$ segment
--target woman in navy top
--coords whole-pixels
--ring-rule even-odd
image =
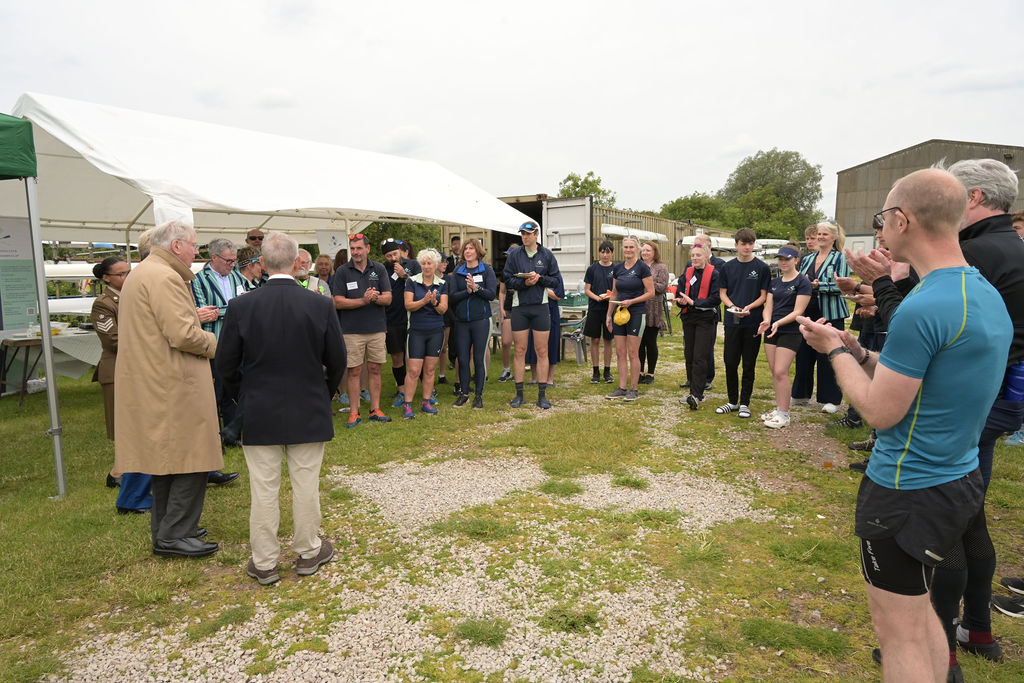
[[[497,294],[496,276],[490,265],[480,262],[487,254],[479,240],[470,237],[462,246],[460,263],[449,278],[450,302],[455,315],[454,333],[458,364],[460,394],[454,405],[461,406],[468,402],[471,349],[474,369],[475,398],[473,408],[483,408],[482,396],[486,373],[486,359],[491,327],[491,302]]]
[[[613,324],[613,317],[618,308],[615,304],[609,305],[605,324],[613,332],[616,347],[618,388],[605,398],[637,401],[640,370],[639,349],[646,319],[646,301],[654,296],[655,288],[652,273],[648,265],[640,259],[640,244],[638,238],[627,235],[623,240],[624,261],[615,267],[610,301],[617,301],[629,309],[630,319],[625,325]]]
[[[406,309],[409,313],[408,366],[404,389],[403,418],[415,418],[411,404],[421,372],[423,376],[421,411],[435,415],[437,411],[429,400],[434,387],[435,373],[444,339],[444,315],[448,307],[448,292],[446,282],[435,273],[442,261],[440,254],[432,249],[424,249],[416,256],[423,272],[407,277],[405,295]]]
[[[764,334],[765,353],[771,372],[776,401],[776,408],[762,416],[765,426],[776,429],[786,427],[790,422],[790,394],[789,369],[803,339],[796,318],[804,313],[811,298],[812,288],[811,282],[797,270],[796,265],[799,253],[791,247],[785,246],[778,249],[778,263],[781,275],[770,282],[762,315],[762,321],[758,328],[758,334]]]

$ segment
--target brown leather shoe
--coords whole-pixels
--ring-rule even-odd
[[[321,566],[333,559],[334,553],[334,548],[330,541],[323,539],[320,550],[316,556],[306,559],[299,557],[295,563],[296,573],[300,576],[308,576],[316,573]]]
[[[259,584],[264,586],[273,584],[280,580],[280,576],[276,564],[273,568],[266,570],[261,570],[257,569],[252,558],[250,558],[246,571],[248,576],[257,580]]]

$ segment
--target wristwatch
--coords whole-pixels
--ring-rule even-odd
[[[838,356],[842,354],[848,354],[853,355],[851,349],[845,346],[841,346],[834,349],[828,353],[828,360],[832,361]]]
[[[858,294],[861,292],[862,284],[864,283],[857,283],[857,284],[854,289],[854,294]]]

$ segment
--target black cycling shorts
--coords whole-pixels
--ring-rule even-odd
[[[606,309],[590,309],[587,313],[583,331],[584,336],[592,339],[600,337],[607,340],[611,340],[613,336],[606,324]]]
[[[404,353],[406,349],[406,342],[408,335],[408,329],[406,325],[400,326],[387,326],[386,335],[385,339],[386,349],[389,354]]]
[[[979,468],[967,475],[947,483],[923,489],[902,490],[883,487],[865,476],[862,480],[858,494],[855,521],[855,533],[861,540],[862,571],[867,582],[886,591],[906,595],[921,595],[927,593],[932,568],[942,560],[961,538],[983,503],[985,489]]]
[[[772,337],[767,337],[767,331],[764,335],[764,345],[775,345],[779,348],[787,349],[795,352],[799,349],[803,336],[799,333],[777,333]]]
[[[551,325],[551,315],[547,303],[522,305],[511,308],[511,323],[513,332],[528,330],[540,332],[550,331]]]

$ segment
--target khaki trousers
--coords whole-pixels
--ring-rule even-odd
[[[281,480],[282,460],[286,458],[292,490],[292,505],[294,530],[292,548],[299,556],[307,559],[316,556],[322,544],[318,534],[321,521],[319,494],[319,478],[324,449],[324,442],[284,445],[242,445],[249,472],[251,498],[250,521],[250,541],[254,563],[257,569],[266,570],[276,567],[280,556],[278,533],[280,519],[279,494]]]

